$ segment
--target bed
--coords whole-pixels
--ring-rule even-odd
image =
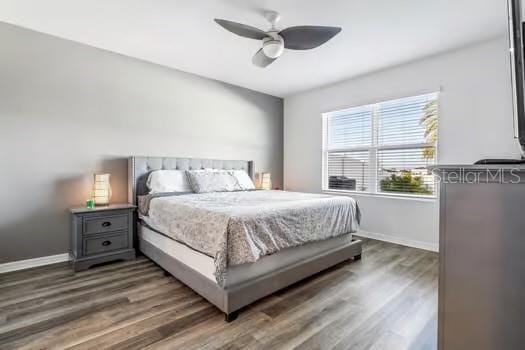
[[[136,220],[138,248],[141,252],[224,312],[228,321],[235,319],[240,309],[259,299],[309,276],[349,259],[357,260],[361,259],[361,241],[353,238],[359,216],[357,205],[349,205],[350,200],[331,196],[293,193],[281,191],[244,191],[237,193],[213,193],[154,196],[149,197],[146,182],[149,174],[155,170],[196,170],[200,169],[243,170],[253,179],[254,171],[254,162],[164,157],[130,157],[129,162],[128,201],[140,207],[140,219]],[[167,222],[194,228],[191,235],[182,238],[177,230],[171,230]],[[283,228],[292,228],[291,233],[282,234]],[[192,224],[191,220],[199,222],[208,224]]]

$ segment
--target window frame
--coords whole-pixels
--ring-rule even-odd
[[[435,155],[434,160],[437,165],[439,157],[438,151],[439,133],[440,99],[441,95],[440,91],[423,93],[375,102],[355,105],[347,107],[335,109],[331,111],[322,113],[322,192],[338,194],[351,194],[367,196],[396,198],[422,200],[426,201],[429,200],[433,201],[439,197],[439,183],[434,182],[434,194],[430,195],[405,193],[385,192],[381,192],[378,188],[378,183],[377,179],[379,163],[378,162],[378,153],[382,150],[401,150],[423,148],[434,148]],[[435,94],[438,102],[438,139],[435,144],[429,143],[418,143],[391,145],[379,145],[377,134],[379,117],[378,108],[381,103],[428,95]],[[371,129],[371,145],[328,149],[328,121],[330,114],[348,109],[363,107],[365,106],[373,106]],[[339,152],[354,152],[356,151],[368,151],[369,155],[370,165],[369,169],[370,189],[366,191],[329,189],[328,186],[328,154]]]

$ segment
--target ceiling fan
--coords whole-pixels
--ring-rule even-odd
[[[271,23],[271,28],[267,32],[251,26],[222,19],[215,19],[215,22],[227,30],[242,37],[258,40],[262,40],[262,48],[256,52],[252,59],[252,63],[257,66],[263,68],[267,66],[277,59],[283,52],[285,48],[295,50],[307,50],[315,48],[325,43],[339,33],[342,29],[339,27],[317,26],[296,26],[287,28],[279,31],[276,26],[280,19],[280,15],[276,12],[272,11],[265,12],[265,18]]]

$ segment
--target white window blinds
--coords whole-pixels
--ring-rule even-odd
[[[378,192],[430,195],[434,195],[434,179],[432,174],[427,170],[427,166],[434,164],[433,160],[429,161],[425,156],[425,152],[428,148],[410,148],[408,149],[379,149],[377,152],[377,170]]]
[[[367,191],[370,187],[370,181],[369,177],[370,171],[369,151],[352,151],[350,152],[330,152],[328,155],[328,175],[329,189],[342,190]]]
[[[325,114],[324,155],[324,189],[329,190],[418,195],[425,196],[435,196],[434,179],[427,166],[435,164],[438,120],[438,94],[434,93],[350,108]]]
[[[332,149],[357,147],[366,146],[371,146],[372,142],[372,106],[363,106],[349,109],[334,113],[328,120],[328,147]]]
[[[424,115],[425,107],[431,102],[435,100],[434,94],[427,95],[412,97],[380,103],[378,105],[378,145],[395,145],[427,143],[425,135],[426,129],[422,119]]]

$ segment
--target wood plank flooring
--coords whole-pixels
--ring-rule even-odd
[[[436,349],[437,325],[437,254],[415,249],[372,240],[364,240],[363,260],[343,263],[264,299],[243,310],[237,320],[227,324],[222,313],[190,289],[172,277],[166,277],[161,269],[143,256],[132,262],[115,263],[76,273],[66,264],[59,264],[22,271],[0,274],[0,349],[294,349]]]

